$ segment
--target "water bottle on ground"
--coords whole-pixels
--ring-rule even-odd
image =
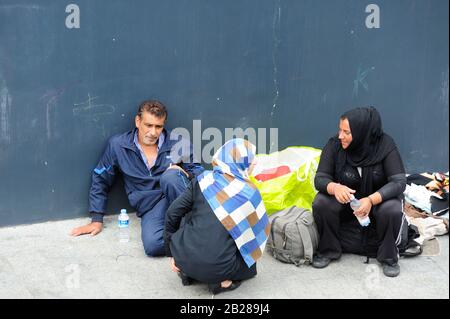
[[[361,202],[352,195],[351,196],[350,206],[354,212],[355,211],[361,206]],[[361,226],[365,227],[369,225],[370,223],[370,219],[368,215],[364,217],[360,217],[356,216]]]
[[[119,233],[119,241],[123,243],[129,242],[130,238],[129,227],[129,217],[127,213],[126,209],[121,209],[118,219]]]

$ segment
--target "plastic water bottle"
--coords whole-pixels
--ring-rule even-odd
[[[126,209],[121,209],[118,219],[119,233],[119,241],[123,243],[128,242],[129,242],[130,238],[129,227],[129,217],[127,213]]]
[[[350,206],[354,212],[355,211],[361,206],[361,202],[352,195],[351,196]],[[370,223],[370,219],[368,215],[364,217],[360,217],[356,216],[361,226],[365,227],[369,225]]]

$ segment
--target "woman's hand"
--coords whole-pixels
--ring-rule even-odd
[[[361,205],[355,212],[354,210],[354,215],[361,218],[366,216],[369,215],[370,212],[372,207],[372,203],[370,199],[368,197],[365,197],[360,199],[359,200],[361,204]]]
[[[180,272],[180,270],[176,265],[173,257],[171,257],[170,260],[170,264],[173,272]]]
[[[351,194],[355,194],[355,190],[352,189],[344,185],[336,183],[335,182],[333,186],[332,184],[333,190],[333,192],[336,199],[339,203],[344,204],[349,203],[351,199]]]

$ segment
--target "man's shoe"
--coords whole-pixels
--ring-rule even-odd
[[[211,293],[215,295],[222,292],[231,291],[237,288],[241,285],[241,282],[239,281],[232,281],[231,285],[230,286],[225,288],[221,286],[221,283],[213,284],[209,284],[208,286]]]
[[[331,259],[327,257],[314,256],[313,259],[312,266],[315,268],[324,268],[328,266],[331,261]]]
[[[388,263],[383,263],[383,274],[389,277],[395,277],[399,275],[400,273],[400,266],[396,263],[392,265],[386,264]]]

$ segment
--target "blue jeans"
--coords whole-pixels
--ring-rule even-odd
[[[169,169],[161,175],[160,186],[163,193],[163,196],[159,202],[149,211],[144,214],[141,218],[141,236],[145,253],[149,256],[164,256],[165,252],[163,236],[166,211],[170,204],[180,195],[184,192],[189,184],[189,180],[184,173],[177,169]]]

